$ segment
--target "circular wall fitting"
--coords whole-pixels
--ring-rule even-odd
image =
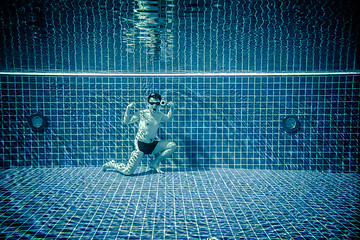
[[[282,121],[282,127],[284,128],[286,132],[290,133],[294,133],[298,131],[300,127],[300,123],[297,116],[293,115],[289,115],[291,116],[286,116]]]
[[[43,115],[39,113],[34,113],[36,114],[32,114],[29,118],[28,116],[28,122],[33,131],[37,132],[41,132],[44,131],[47,126],[48,123],[46,119]]]

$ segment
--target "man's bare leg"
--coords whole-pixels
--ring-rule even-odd
[[[103,170],[105,171],[108,169],[113,169],[125,175],[131,175],[135,170],[138,166],[144,156],[144,153],[138,150],[134,150],[131,154],[131,156],[128,163],[127,164],[121,163],[119,164],[117,163],[113,160],[105,164],[104,163]]]
[[[157,172],[160,173],[164,173],[159,167],[160,162],[164,160],[168,157],[175,151],[177,146],[176,145],[174,142],[170,142],[164,141],[163,142],[159,142],[155,149],[154,148],[153,154],[155,154],[160,153],[153,162],[152,162],[148,165]]]

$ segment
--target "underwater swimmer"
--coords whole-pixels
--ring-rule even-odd
[[[166,115],[160,111],[161,105],[165,105],[163,100],[161,102],[161,94],[153,93],[148,96],[147,109],[139,111],[133,114],[130,114],[131,108],[136,107],[134,102],[128,105],[124,117],[124,123],[129,124],[139,122],[139,127],[135,139],[135,149],[131,154],[130,158],[127,164],[122,163],[118,164],[113,160],[103,165],[103,170],[112,169],[117,171],[125,175],[131,175],[135,170],[141,161],[145,154],[159,155],[148,165],[158,173],[164,173],[159,167],[160,162],[164,160],[168,157],[175,151],[177,146],[174,142],[163,140],[156,140],[158,130],[162,122],[167,122],[172,120],[174,109],[174,103],[170,101],[167,105],[171,108]]]

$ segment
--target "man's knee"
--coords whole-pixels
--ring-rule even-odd
[[[177,147],[176,143],[172,142],[171,141],[168,145],[168,149],[172,150],[170,151],[175,151]]]

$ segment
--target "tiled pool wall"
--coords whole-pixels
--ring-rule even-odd
[[[178,149],[165,164],[174,167],[223,167],[253,169],[291,169],[316,170],[338,172],[359,172],[359,141],[359,77],[351,76],[339,77],[221,77],[155,78],[125,77],[121,78],[101,77],[26,77],[2,76],[1,80],[2,116],[2,144],[1,149],[2,167],[29,166],[35,167],[72,166],[98,166],[111,159],[126,162],[133,147],[133,140],[137,129],[136,125],[125,125],[122,121],[125,108],[129,103],[134,101],[138,110],[146,107],[146,98],[152,91],[159,92],[165,100],[175,102],[176,109],[173,121],[164,125],[159,132],[159,138],[176,141]],[[32,114],[39,112],[48,118],[49,126],[43,133],[33,132],[26,119]],[[287,115],[296,115],[299,119],[301,126],[297,133],[288,133],[282,128],[281,121]],[[152,159],[147,157],[142,164]],[[166,106],[163,111],[168,112]]]
[[[153,72],[157,73],[190,72],[305,72],[352,71],[360,69],[358,58],[358,48],[360,24],[355,1],[324,0],[320,1],[289,1],[248,0],[242,1],[202,0],[116,1],[109,0],[93,1],[50,1],[5,1],[1,6],[2,25],[0,37],[0,69],[7,71],[25,71],[38,72],[49,71],[72,72],[127,72],[132,73]]]

